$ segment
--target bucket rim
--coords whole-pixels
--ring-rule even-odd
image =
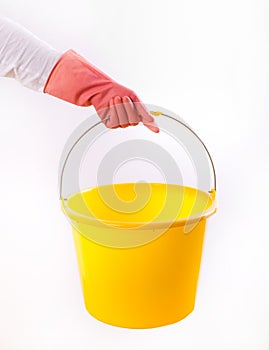
[[[198,220],[206,219],[214,214],[217,210],[216,196],[216,192],[213,188],[211,191],[206,192],[196,188],[187,186],[179,185],[185,188],[193,189],[207,195],[209,200],[211,200],[211,204],[209,208],[197,214],[188,217],[178,218],[172,221],[170,220],[159,221],[157,222],[151,221],[153,222],[138,221],[128,222],[120,220],[111,220],[107,219],[105,220],[92,216],[87,216],[76,211],[72,209],[68,206],[68,202],[71,198],[79,193],[87,192],[90,189],[85,189],[80,192],[69,195],[68,198],[61,198],[61,208],[64,213],[71,221],[86,224],[93,226],[105,226],[112,229],[115,228],[138,229],[161,229],[163,228],[180,226],[192,224]]]

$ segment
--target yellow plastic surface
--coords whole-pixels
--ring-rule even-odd
[[[177,322],[186,316],[193,310],[199,272],[206,221],[206,217],[214,213],[214,200],[208,193],[182,186],[162,184],[151,184],[141,183],[138,187],[131,183],[104,186],[92,189],[71,196],[68,201],[66,214],[71,218],[76,249],[85,303],[88,312],[96,318],[111,325],[130,328],[152,328]],[[164,222],[169,222],[169,220],[175,222],[158,236],[149,236]],[[124,248],[137,235],[141,237],[150,237],[143,244]],[[126,244],[119,248],[113,246],[113,236],[120,232],[123,242],[126,236]],[[187,217],[191,214],[200,217],[186,234]],[[96,217],[102,222],[106,223],[106,228],[98,227],[94,221]],[[102,236],[104,230],[106,245],[101,245],[97,238]],[[149,221],[153,222],[152,229],[142,226]],[[117,199],[105,198],[111,196],[114,190],[117,194]],[[112,246],[107,246],[108,236],[112,237]],[[126,203],[126,213],[122,204],[122,200]],[[144,193],[144,198],[137,198]],[[75,212],[81,216],[76,217]],[[88,214],[89,220],[85,219]]]
[[[67,213],[70,218],[86,223],[90,224],[97,219],[103,223],[114,225],[121,227],[138,227],[145,224],[159,225],[165,222],[173,222],[174,225],[184,224],[192,216],[206,216],[211,215],[213,199],[213,195],[194,188],[172,184],[156,183],[124,183],[95,187],[73,195],[68,198]]]

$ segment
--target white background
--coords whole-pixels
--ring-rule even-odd
[[[266,0],[187,1],[61,0],[33,1],[1,0],[1,13],[17,21],[62,52],[72,47],[115,79],[133,89],[146,102],[163,106],[180,114],[203,139],[210,150],[216,166],[218,177],[218,214],[209,219],[205,242],[195,311],[178,324],[150,330],[128,330],[105,325],[91,317],[84,308],[70,225],[61,212],[58,197],[58,165],[65,142],[74,129],[89,116],[89,109],[78,107],[27,89],[10,79],[0,79],[1,103],[0,147],[1,151],[1,178],[0,283],[0,349],[4,350],[135,349],[269,350],[269,231],[268,227],[269,131],[269,4]]]

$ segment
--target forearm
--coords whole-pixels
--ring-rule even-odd
[[[21,26],[5,18],[0,17],[0,76],[13,78],[17,80],[23,85],[34,90],[42,92],[49,75],[52,69],[62,54],[54,49]]]

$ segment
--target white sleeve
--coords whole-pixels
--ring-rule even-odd
[[[19,81],[22,85],[37,91],[42,91],[52,69],[62,54],[58,52],[23,27],[15,23],[8,19],[0,17],[0,76],[14,78]]]

